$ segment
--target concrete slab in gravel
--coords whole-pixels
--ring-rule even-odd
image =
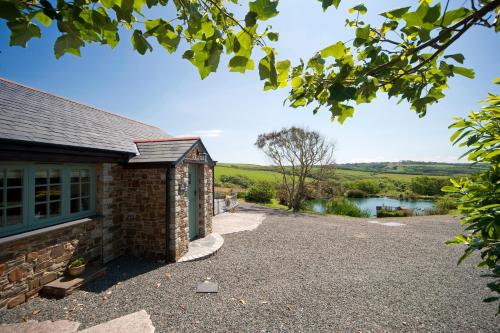
[[[224,240],[220,234],[216,233],[213,233],[203,238],[198,239],[189,243],[188,252],[182,257],[177,262],[186,262],[204,259],[216,253],[224,243]]]
[[[214,232],[221,234],[221,235],[250,230],[256,229],[262,222],[265,218],[267,214],[261,213],[231,213],[228,212],[218,215],[213,218],[213,228]]]
[[[370,221],[367,223],[373,224],[377,224],[385,226],[394,227],[404,226],[405,224],[394,222],[382,222],[374,221]]]
[[[39,322],[35,320],[31,320],[22,323],[8,324],[0,324],[0,333],[34,333],[32,332],[41,333],[71,333],[76,332],[81,323],[78,322],[65,320],[53,321],[55,322],[49,320],[45,321]]]
[[[206,281],[199,283],[197,286],[196,292],[199,293],[217,293],[218,291],[218,284],[213,282],[207,281]]]
[[[130,333],[152,333],[155,331],[155,327],[152,324],[150,317],[145,310],[142,310],[137,312],[121,317],[115,319],[89,328],[78,332],[79,333],[121,333],[125,332]]]

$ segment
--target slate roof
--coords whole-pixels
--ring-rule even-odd
[[[115,114],[34,89],[5,79],[0,78],[0,139],[20,140],[26,142],[54,144],[75,147],[98,149],[136,154],[137,150],[134,141],[140,139],[167,138],[172,137],[155,126],[149,125]]]
[[[146,140],[136,140],[136,144],[140,155],[138,155],[129,160],[129,163],[156,163],[169,162],[174,163],[182,159],[189,150],[199,142],[201,142],[199,137],[187,137],[181,138],[158,139]],[[202,146],[204,150],[203,144]]]

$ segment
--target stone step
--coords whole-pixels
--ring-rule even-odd
[[[79,322],[70,321],[66,320],[53,321],[45,321],[39,322],[35,320],[31,320],[22,323],[8,324],[0,324],[0,333],[34,333],[32,332],[40,333],[72,333],[76,332],[80,324]]]
[[[75,290],[79,288],[89,282],[95,279],[104,275],[106,271],[106,267],[95,266],[93,267],[88,267],[81,276],[75,278],[64,276],[57,279],[47,284],[41,289],[40,294],[46,297],[63,298],[70,294]]]
[[[80,333],[148,333],[154,333],[155,328],[152,324],[150,317],[145,310],[142,310],[137,312],[121,317],[115,319],[77,332]]]
[[[180,262],[187,262],[199,260],[207,258],[213,255],[223,246],[224,240],[221,234],[213,233],[201,239],[195,240],[189,243],[188,252],[177,261]]]

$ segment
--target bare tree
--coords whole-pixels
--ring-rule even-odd
[[[278,166],[282,175],[283,187],[286,193],[288,207],[297,212],[300,208],[305,196],[305,186],[306,178],[310,175],[313,170],[317,177],[322,175],[325,171],[331,167],[333,163],[333,158],[334,144],[329,142],[318,132],[296,127],[292,127],[258,135],[255,145],[259,148],[271,159],[274,164]]]

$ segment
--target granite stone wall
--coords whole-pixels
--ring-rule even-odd
[[[9,241],[10,237],[0,241],[0,308],[6,307],[11,308],[25,302],[28,299],[38,294],[41,287],[63,275],[70,261],[75,258],[83,257],[88,264],[102,262],[102,219],[96,218],[94,219],[85,219],[80,223],[66,227],[60,227],[55,230],[48,228],[42,232],[35,233],[31,236]]]
[[[122,175],[121,196],[118,214],[123,221],[122,226],[124,234],[124,241],[126,245],[126,252],[135,256],[141,256],[162,260],[166,260],[167,251],[166,248],[167,217],[166,192],[166,168],[155,168],[137,169],[124,169]]]

